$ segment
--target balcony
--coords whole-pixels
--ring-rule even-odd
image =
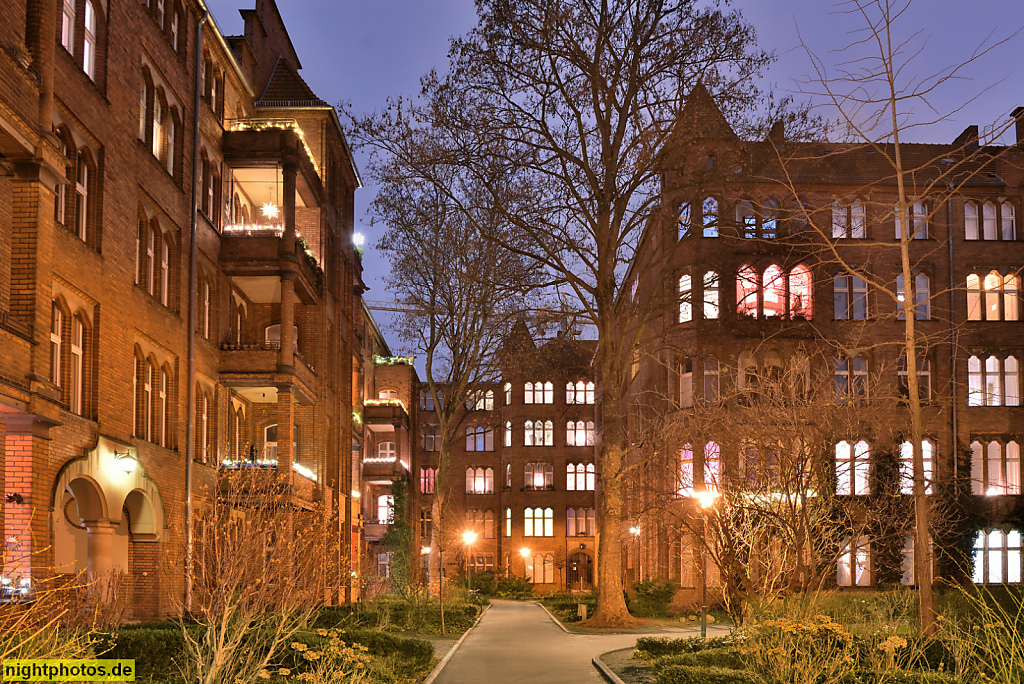
[[[304,359],[299,352],[295,353],[294,375],[278,374],[279,347],[273,344],[241,345],[223,344],[220,351],[219,368],[221,380],[224,384],[233,387],[274,387],[278,384],[296,382],[299,386],[295,397],[300,403],[311,405],[315,402],[315,371]]]
[[[224,226],[220,250],[220,263],[226,274],[234,277],[236,282],[255,303],[280,303],[280,285],[278,280],[281,270],[282,227],[278,225],[240,224]],[[302,303],[308,305],[316,303],[318,294],[322,292],[324,274],[315,256],[304,248],[304,243],[299,236],[296,240],[295,253],[298,263],[298,276],[295,280],[295,292]]]
[[[268,503],[279,503],[278,494],[291,494],[291,504],[298,508],[311,508],[315,502],[317,477],[313,471],[299,463],[293,463],[293,476],[291,480],[290,492],[285,492],[275,487],[266,491],[261,484],[254,492],[245,485],[249,481],[254,487],[257,483],[250,478],[277,478],[278,466],[277,461],[272,459],[262,459],[254,461],[240,461],[224,460],[219,464],[220,490],[222,495],[230,491],[236,499],[246,500],[253,496],[263,496],[271,492]]]
[[[388,432],[395,431],[401,428],[408,430],[409,424],[408,412],[403,402],[397,399],[377,399],[364,401],[363,422],[373,432]]]
[[[388,524],[374,521],[367,521],[364,526],[364,539],[367,541],[380,541],[386,533],[388,528]]]

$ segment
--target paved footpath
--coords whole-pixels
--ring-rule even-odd
[[[553,684],[600,683],[605,681],[592,664],[592,659],[602,653],[631,646],[641,634],[609,634],[591,635],[566,633],[551,618],[541,606],[531,602],[493,600],[489,609],[436,679],[434,684]],[[683,636],[661,632],[658,636]]]

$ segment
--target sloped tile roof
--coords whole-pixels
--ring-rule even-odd
[[[260,100],[256,102],[256,106],[265,107],[321,107],[330,105],[315,94],[294,68],[285,60],[279,60],[265,90]]]

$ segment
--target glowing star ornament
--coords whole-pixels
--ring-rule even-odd
[[[263,203],[261,211],[263,216],[268,219],[276,219],[279,215],[279,210],[277,206],[273,204],[269,203]]]

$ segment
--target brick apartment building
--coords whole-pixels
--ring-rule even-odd
[[[592,586],[596,559],[595,448],[597,418],[591,345],[559,338],[537,342],[521,321],[510,332],[501,351],[501,380],[475,388],[453,431],[448,510],[443,555],[446,576],[491,571],[529,578],[539,594]],[[433,399],[425,384],[419,381],[411,358],[377,354],[368,393],[377,398],[366,400],[362,419],[367,429],[362,462],[362,494],[368,562],[363,570],[382,581],[389,574],[390,550],[379,542],[394,519],[391,487],[396,478],[404,479],[409,489],[408,521],[413,528],[413,554],[420,554],[420,575],[426,577],[428,560],[435,568],[437,549],[431,548],[432,517],[441,437]],[[468,546],[462,534],[475,531],[476,539]],[[375,348],[387,349],[381,337]]]
[[[0,529],[4,530],[6,594],[28,587],[32,575],[119,572],[131,576],[136,617],[168,614],[183,594],[184,572],[161,572],[161,561],[181,551],[226,470],[258,467],[285,486],[287,519],[322,506],[327,515],[302,520],[344,540],[338,557],[329,559],[338,576],[330,600],[352,599],[348,567],[358,567],[358,504],[353,501],[352,422],[354,395],[350,359],[357,359],[361,262],[352,241],[354,191],[361,184],[334,109],[314,94],[298,74],[301,64],[273,0],[256,0],[254,9],[243,9],[244,35],[223,36],[200,0],[25,0],[4,3],[0,12],[0,347]]]
[[[788,142],[780,125],[763,141],[740,140],[702,87],[689,97],[671,143],[662,153],[662,211],[650,223],[628,277],[644,311],[654,311],[631,386],[636,471],[626,517],[640,537],[622,533],[630,576],[668,578],[696,591],[702,573],[698,537],[702,513],[695,494],[741,485],[778,464],[748,461],[774,457],[745,447],[743,410],[766,412],[818,390],[827,403],[851,406],[848,433],[815,458],[830,472],[838,499],[870,508],[879,500],[886,462],[908,524],[883,536],[863,535],[836,548],[833,582],[843,587],[913,583],[912,509],[909,505],[910,442],[902,345],[905,323],[895,300],[868,282],[875,279],[902,295],[893,173],[878,151],[862,146]],[[910,246],[917,296],[912,311],[926,345],[918,367],[925,422],[924,458],[933,498],[958,504],[954,529],[932,536],[934,574],[952,576],[957,558],[973,560],[973,579],[981,584],[1022,581],[1020,448],[1024,431],[1020,367],[1023,355],[1020,288],[1024,251],[1019,225],[1024,166],[1024,108],[1016,109],[1017,146],[980,146],[977,127],[970,127],[951,144],[904,144],[904,163],[915,171],[911,195],[914,234]],[[689,436],[657,452],[641,435],[643,422],[658,416]],[[736,412],[731,427],[694,436],[693,426],[712,409]],[[797,377],[787,396],[777,403],[758,389],[759,382]],[[712,562],[708,568],[708,583],[717,584],[720,574]]]

